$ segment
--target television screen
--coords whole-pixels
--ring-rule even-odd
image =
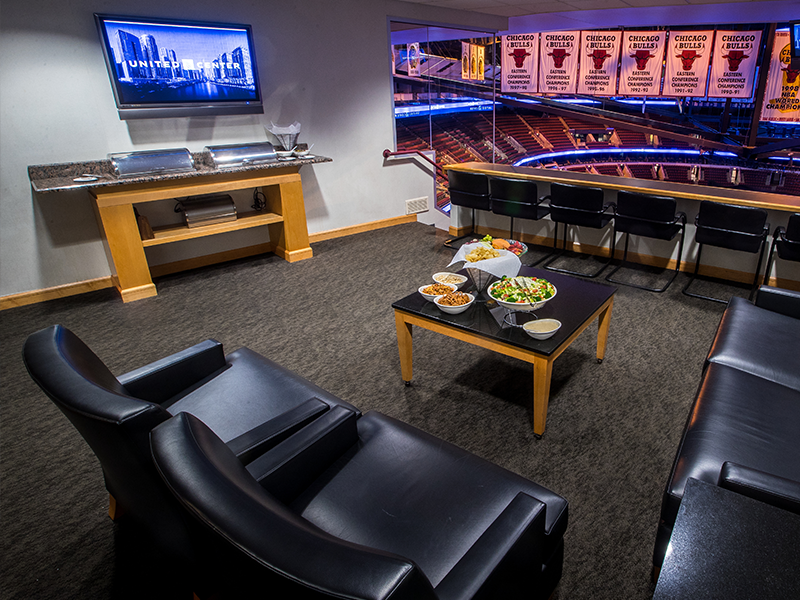
[[[122,119],[159,117],[259,113],[263,112],[251,28],[247,25],[226,24],[103,15],[95,14],[118,111]]]
[[[800,21],[794,21],[789,23],[790,29],[791,51],[791,58],[800,58]]]

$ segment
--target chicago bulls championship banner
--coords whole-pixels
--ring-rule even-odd
[[[420,76],[420,44],[416,42],[408,44],[408,76]]]
[[[461,42],[462,48],[462,59],[461,78],[465,80],[469,80],[470,78],[471,46],[468,42]]]
[[[753,94],[754,77],[757,57],[762,35],[762,31],[722,31],[718,30],[715,39],[708,93],[708,97],[723,97],[748,98]]]
[[[667,45],[666,68],[662,96],[689,97],[701,97],[706,95],[706,88],[710,56],[713,45],[714,31],[671,31]]]
[[[507,35],[501,36],[501,47],[502,51],[501,64],[502,79],[501,84],[501,92],[536,93],[538,89],[539,39],[539,33]]]
[[[581,61],[578,93],[600,96],[611,96],[616,95],[621,32],[603,31],[581,31]]]
[[[791,58],[790,33],[783,31],[777,31],[775,37],[769,67],[768,77],[761,114],[761,121],[800,122],[800,99],[798,99],[798,88],[800,88],[800,70],[791,69]]]
[[[472,45],[472,52],[475,64],[475,70],[473,79],[481,81],[484,81],[485,65],[485,47],[480,45]]]
[[[539,92],[549,94],[575,94],[577,87],[577,72],[580,31],[558,31],[540,33],[540,57]]]
[[[667,33],[663,31],[627,31],[623,33],[619,90],[619,95],[636,96],[658,96],[660,91],[663,55]]]

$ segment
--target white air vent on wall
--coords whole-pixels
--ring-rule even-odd
[[[412,214],[424,212],[428,211],[428,196],[419,198],[411,199],[406,201],[406,214]]]

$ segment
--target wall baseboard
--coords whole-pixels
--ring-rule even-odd
[[[100,278],[0,297],[0,310],[33,304],[49,300],[81,294],[115,286],[113,275]],[[150,270],[152,277],[157,277],[266,253],[274,251],[274,244],[270,242],[184,260],[152,266]],[[317,233],[309,235],[309,242],[313,243],[417,221],[417,214],[411,214]]]
[[[42,289],[0,297],[0,310],[4,310],[47,301],[59,298],[67,297],[99,290],[114,287],[114,278],[110,276],[99,278]]]

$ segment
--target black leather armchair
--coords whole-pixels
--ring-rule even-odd
[[[563,558],[563,535],[567,525],[567,501],[544,488],[414,428],[373,411],[359,417],[358,413],[338,406],[246,466],[199,420],[185,412],[154,428],[150,438],[155,465],[192,520],[191,533],[202,561],[194,590],[202,597],[243,598],[263,589],[280,598],[427,599],[509,598],[549,598],[560,578]]]
[[[220,342],[208,340],[151,364],[116,378],[99,358],[73,333],[63,326],[56,325],[30,335],[24,346],[23,358],[30,375],[79,431],[100,462],[110,499],[111,518],[121,516],[150,538],[162,552],[183,561],[191,561],[192,555],[181,510],[157,474],[150,455],[149,435],[151,428],[185,410],[199,417],[245,462],[268,445],[275,444],[335,405],[351,406],[273,362],[245,348],[225,356]]]

